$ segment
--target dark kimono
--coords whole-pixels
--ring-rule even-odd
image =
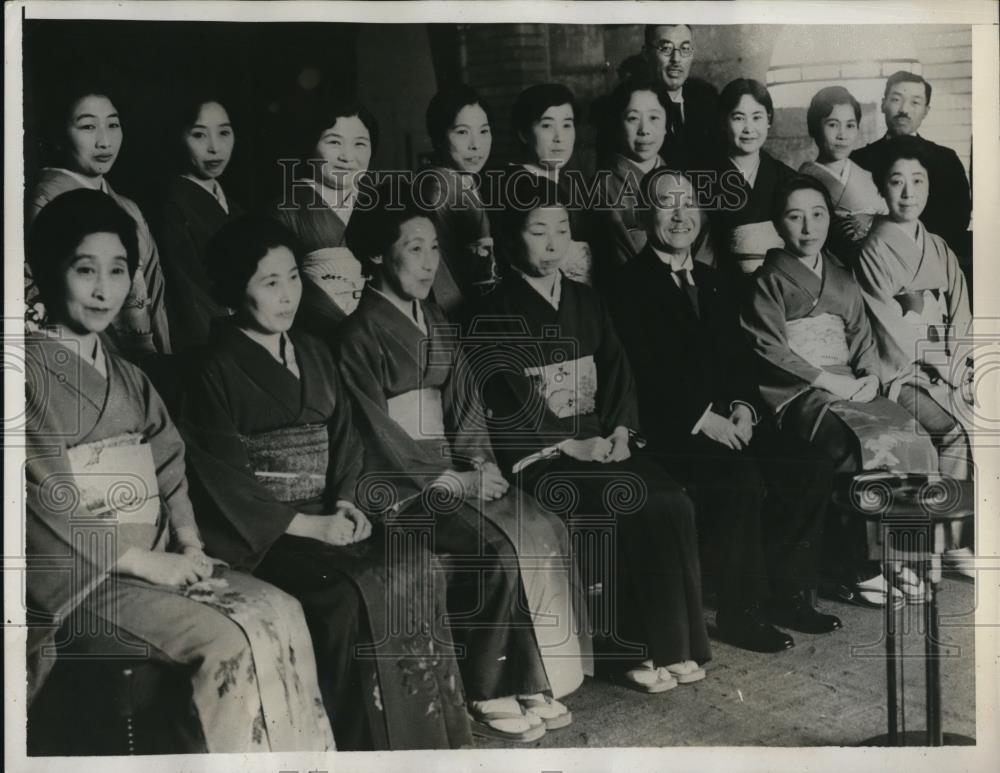
[[[706,575],[718,575],[719,607],[741,610],[769,596],[769,578],[780,593],[795,592],[815,588],[815,548],[819,542],[832,478],[832,465],[805,442],[781,435],[765,412],[752,375],[751,357],[739,327],[739,311],[734,292],[719,271],[695,261],[693,265],[697,309],[653,247],[647,247],[623,269],[612,297],[612,312],[635,374],[642,427],[651,449],[695,500],[701,533],[714,561],[706,560]],[[737,452],[695,430],[709,409],[728,419],[737,404],[745,405],[758,420],[749,446]]]
[[[626,356],[602,301],[594,290],[562,276],[558,311],[518,274],[510,274],[499,289],[487,298],[466,345],[488,347],[491,356],[479,358],[482,370],[473,367],[484,394],[487,421],[503,469],[516,471],[518,484],[539,499],[543,506],[569,518],[570,532],[601,543],[600,535],[586,534],[590,524],[613,531],[611,556],[581,556],[582,569],[613,588],[605,591],[608,618],[595,623],[633,660],[651,658],[657,667],[688,660],[707,662],[710,652],[701,603],[701,578],[693,505],[676,483],[658,466],[634,448],[630,459],[613,463],[579,462],[553,448],[564,439],[608,436],[618,425],[638,431],[639,419],[634,383]],[[600,561],[617,568],[608,575],[593,566]]]
[[[752,187],[745,180],[742,173],[731,160],[727,159],[717,166],[710,211],[714,249],[718,267],[726,272],[733,271],[749,274],[761,265],[768,250],[785,245],[771,222],[771,212],[776,191],[784,182],[796,174],[794,170],[762,149],[757,176]]]
[[[474,175],[462,174],[446,167],[434,167],[419,173],[419,196],[435,226],[442,259],[433,284],[433,296],[435,304],[453,321],[462,321],[472,304],[495,284],[496,275],[490,224]]]
[[[157,247],[146,220],[138,206],[130,199],[115,192],[105,180],[104,191],[135,221],[139,252],[139,269],[134,276],[131,289],[121,310],[107,331],[118,349],[131,357],[156,352],[167,355],[172,351],[168,323],[165,282]],[[84,187],[84,182],[76,175],[60,168],[44,168],[28,199],[27,220],[29,225],[45,205],[61,194]],[[32,322],[39,324],[44,321],[44,310],[40,308],[37,290],[25,263],[25,302]]]
[[[274,211],[275,218],[297,235],[305,251],[302,266],[303,291],[295,326],[331,343],[340,324],[357,307],[365,282],[360,263],[345,245],[347,224],[337,212],[325,202],[317,188],[304,180],[297,180],[291,190],[289,200],[281,202]]]
[[[782,427],[825,448],[844,473],[878,468],[899,472],[926,472],[938,469],[933,448],[918,431],[912,416],[882,396],[866,404],[844,400],[812,384],[822,371],[859,378],[868,375],[882,376],[878,353],[859,288],[850,274],[829,254],[823,253],[821,277],[813,273],[798,258],[783,250],[772,250],[753,280],[753,289],[742,311],[742,325],[757,356],[761,396]],[[852,438],[846,447],[834,438]]]
[[[219,304],[211,297],[209,280],[205,268],[206,249],[210,238],[228,222],[243,216],[243,209],[227,196],[228,213],[210,192],[193,180],[179,175],[172,180],[157,220],[153,223],[162,260],[165,278],[170,290],[167,300],[167,311],[173,348],[178,352],[207,342],[212,318],[229,315],[229,310]]]
[[[333,749],[333,739],[316,685],[313,651],[298,602],[284,593],[237,570],[217,568],[214,577],[183,587],[160,586],[114,572],[115,563],[130,549],[161,551],[199,539],[185,476],[184,445],[155,390],[139,369],[105,351],[106,377],[79,355],[79,344],[33,334],[27,337],[28,458],[26,463],[28,584],[29,608],[47,617],[53,635],[59,625],[58,652],[107,659],[148,658],[175,667],[178,674],[191,679],[195,708],[208,752],[317,751]],[[43,664],[54,657],[29,636],[29,656],[41,654]],[[29,674],[41,675],[41,670],[29,666]]]
[[[496,500],[428,501],[434,516],[436,548],[455,570],[449,577],[449,603],[456,618],[452,625],[456,640],[468,646],[466,658],[461,664],[467,693],[474,700],[551,690],[555,698],[570,693],[581,684],[589,645],[574,607],[578,595],[572,572],[567,571],[568,537],[560,520],[542,510],[526,493],[512,487],[503,498]],[[378,291],[367,288],[358,310],[345,325],[341,342],[341,369],[355,400],[365,436],[366,478],[392,502],[401,503],[411,499],[448,469],[468,469],[473,459],[494,460],[488,437],[473,420],[481,416],[467,368],[463,367],[455,328],[449,328],[440,310],[428,302],[422,302],[429,337]],[[483,588],[471,587],[459,567],[478,564]],[[490,623],[486,628],[477,628],[477,621]]]
[[[286,590],[302,602],[317,651],[321,690],[340,749],[450,748],[470,743],[462,691],[447,632],[436,624],[443,611],[443,587],[436,585],[432,556],[417,545],[398,559],[388,548],[389,541],[415,538],[381,523],[364,542],[342,547],[284,533],[297,513],[334,514],[337,500],[354,501],[363,450],[329,346],[304,334],[291,333],[300,378],[227,320],[219,320],[213,330],[212,341],[192,374],[192,384],[181,409],[181,423],[191,450],[194,490],[207,545],[219,556]]]

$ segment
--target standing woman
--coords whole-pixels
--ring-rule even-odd
[[[317,106],[302,128],[299,137],[300,157],[305,167],[303,175],[285,187],[282,200],[277,206],[275,217],[298,237],[305,251],[302,264],[303,295],[297,324],[325,340],[331,341],[340,322],[358,306],[365,283],[361,264],[346,245],[346,231],[358,199],[358,189],[378,144],[378,127],[374,118],[362,104],[350,99],[337,99]]]
[[[442,258],[433,287],[433,300],[451,320],[459,321],[479,296],[493,288],[496,280],[494,253],[489,221],[479,190],[479,175],[489,158],[492,145],[492,115],[488,104],[470,86],[458,85],[440,90],[432,99],[426,113],[427,131],[436,153],[436,165],[419,175],[419,193],[421,206],[425,207],[438,235]]]
[[[139,266],[133,277],[131,289],[118,315],[108,329],[121,352],[127,356],[156,352],[169,355],[171,347],[165,303],[165,285],[156,244],[144,217],[136,204],[113,190],[106,178],[117,158],[123,142],[123,128],[116,101],[108,84],[96,79],[71,79],[53,91],[44,120],[46,146],[44,153],[50,160],[50,165],[44,167],[28,195],[25,221],[30,225],[44,206],[62,193],[81,188],[102,191],[136,222],[139,257]],[[25,265],[25,297],[30,322],[44,321],[44,305],[37,307],[38,291]]]
[[[192,457],[192,481],[207,542],[219,556],[296,596],[303,605],[317,651],[321,690],[340,749],[452,748],[469,742],[460,679],[450,654],[447,631],[437,631],[437,620],[444,615],[443,585],[438,595],[430,553],[419,549],[394,559],[383,523],[372,524],[355,503],[364,450],[329,345],[292,327],[302,291],[298,262],[300,250],[293,235],[272,220],[244,218],[225,226],[209,244],[209,273],[219,302],[235,310],[234,317],[215,320],[209,344],[193,369],[190,388],[179,412]]]
[[[887,215],[888,209],[869,172],[851,161],[849,156],[857,143],[862,110],[859,103],[848,90],[840,86],[832,86],[819,90],[812,99],[807,112],[808,131],[819,149],[817,160],[804,162],[798,171],[818,179],[827,190],[834,208],[828,249],[851,267],[855,264],[862,244],[870,229],[874,215]]]
[[[206,555],[187,490],[184,444],[158,395],[143,372],[103,346],[100,337],[127,298],[139,263],[135,222],[106,195],[87,189],[70,191],[54,199],[39,215],[28,237],[28,257],[49,315],[50,328],[25,337],[33,367],[26,370],[28,416],[27,509],[27,553],[51,568],[28,574],[29,607],[71,626],[72,649],[94,657],[147,651],[149,658],[175,666],[182,678],[190,678],[194,704],[209,752],[325,751],[333,748],[333,739],[317,688],[313,651],[299,604],[291,597]],[[68,556],[76,570],[68,580],[51,571],[52,555]],[[110,546],[107,555],[88,547],[96,543]]]
[[[395,501],[403,503],[426,492],[439,492],[429,498],[434,520],[434,547],[449,567],[449,605],[455,638],[468,652],[461,665],[475,733],[517,741],[532,741],[544,730],[566,727],[573,717],[558,698],[574,691],[583,682],[582,651],[588,644],[575,608],[579,595],[569,563],[569,540],[563,525],[525,493],[509,485],[497,468],[464,353],[439,308],[426,300],[440,259],[433,224],[418,208],[406,207],[367,211],[351,229],[351,243],[357,254],[372,262],[373,282],[367,287],[357,312],[345,324],[340,343],[341,370],[359,408],[358,416],[365,435],[366,470],[383,475],[395,490]]]
[[[592,256],[589,243],[591,226],[589,213],[582,206],[584,194],[581,188],[581,176],[565,172],[574,150],[576,138],[577,104],[573,93],[563,84],[550,83],[531,86],[519,94],[512,109],[512,122],[515,135],[521,147],[521,162],[510,166],[503,184],[503,197],[505,208],[520,206],[511,198],[521,177],[536,179],[544,188],[548,199],[562,204],[570,214],[572,238],[564,264],[564,272],[573,279],[590,285],[592,279]]]
[[[220,180],[231,159],[235,143],[235,131],[227,109],[218,98],[206,94],[188,95],[171,120],[168,145],[176,160],[179,172],[169,183],[167,194],[154,225],[163,261],[163,269],[171,289],[167,307],[173,347],[178,352],[207,341],[211,320],[215,317],[228,315],[229,311],[212,300],[205,265],[206,246],[209,240],[225,223],[242,215],[243,209],[224,192]]]
[[[792,169],[763,150],[773,118],[773,103],[765,86],[757,80],[740,78],[729,83],[720,94],[720,112],[726,146],[723,150],[724,156],[717,166],[711,203],[712,228],[718,265],[722,270],[750,274],[761,265],[769,249],[784,245],[771,220],[771,212],[776,192],[783,182],[796,174]]]

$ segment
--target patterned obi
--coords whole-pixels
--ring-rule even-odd
[[[150,550],[162,548],[166,540],[165,520],[161,509],[155,465],[150,445],[138,434],[130,433],[76,446],[68,450],[67,454],[80,504],[89,516],[117,523],[117,537],[119,544]]]
[[[735,256],[743,273],[752,273],[761,265],[768,250],[772,248],[784,248],[784,242],[770,221],[739,225],[730,233],[728,248],[730,253]]]
[[[596,409],[597,379],[597,371],[593,356],[589,355],[578,359],[552,363],[544,366],[524,368],[524,373],[532,382],[538,395],[544,399],[549,410],[559,418],[565,418],[593,413]]]
[[[318,249],[307,254],[303,259],[302,272],[324,291],[345,314],[350,315],[358,305],[365,285],[365,280],[360,263],[349,249],[345,247]]]
[[[387,400],[387,409],[389,417],[400,426],[412,438],[416,440],[441,439],[445,437],[441,391],[435,388],[423,388],[404,393]]]
[[[847,365],[849,361],[849,350],[842,318],[829,312],[818,315],[785,322],[789,349],[815,367],[828,370],[833,367]]]
[[[328,429],[325,424],[312,424],[284,428],[242,437],[256,481],[265,487],[279,502],[290,503],[319,498],[325,493],[329,458],[329,442]]]

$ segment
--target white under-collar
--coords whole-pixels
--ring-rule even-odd
[[[372,284],[371,289],[383,297],[391,303],[413,324],[425,335],[428,333],[425,316],[420,302],[416,299],[404,300],[390,294],[383,292]]]
[[[561,272],[557,269],[551,276],[539,277],[530,276],[519,269],[515,269],[534,290],[557,310],[558,310],[561,299]]]

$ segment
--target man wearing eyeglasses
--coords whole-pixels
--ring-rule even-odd
[[[713,160],[722,150],[718,115],[718,94],[713,86],[696,78],[689,78],[695,52],[691,26],[686,24],[671,25],[646,25],[644,31],[643,59],[665,88],[671,102],[667,124],[667,134],[661,154],[668,166],[686,171],[712,168]]]

